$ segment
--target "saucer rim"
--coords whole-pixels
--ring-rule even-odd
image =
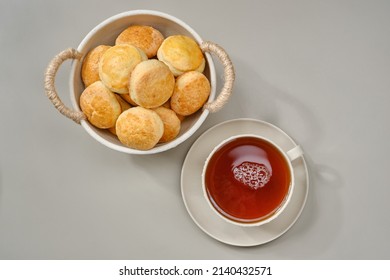
[[[256,119],[248,118],[238,118],[236,119],[228,120],[215,125],[209,128],[200,135],[194,142],[191,146],[187,153],[185,157],[182,165],[180,182],[181,186],[181,193],[184,205],[189,215],[195,224],[205,233],[209,236],[218,241],[229,245],[241,247],[249,247],[261,245],[268,243],[278,238],[288,231],[294,225],[301,215],[305,206],[308,197],[310,182],[309,174],[307,164],[303,153],[301,157],[305,175],[306,189],[302,203],[299,210],[286,228],[282,230],[277,234],[265,241],[261,241],[249,243],[242,244],[238,242],[232,242],[216,236],[211,233],[202,225],[198,221],[194,216],[189,206],[185,195],[184,184],[184,174],[187,164],[188,166],[189,157],[199,142],[210,133],[214,130],[221,126],[227,125],[231,123],[238,122],[251,122],[256,124],[268,126],[273,129],[278,131],[292,143],[290,144],[298,145],[293,138],[280,128],[268,122]],[[233,131],[229,134],[232,136],[237,135],[242,133],[237,134]],[[266,225],[260,225],[258,227],[263,227]],[[245,226],[241,228],[245,231]],[[277,222],[278,218],[273,221]],[[258,133],[254,133],[252,134],[258,135]],[[228,223],[227,220],[223,222]]]

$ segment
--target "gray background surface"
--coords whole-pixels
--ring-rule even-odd
[[[261,1],[257,0],[223,1],[42,1],[0,0],[0,259],[313,259],[390,259],[389,183],[390,151],[390,110],[390,1],[303,1]],[[210,115],[195,135],[175,149],[153,156],[133,156],[110,150],[93,139],[79,126],[59,114],[45,96],[43,89],[43,73],[51,58],[66,47],[76,47],[91,29],[105,19],[118,13],[135,9],[152,9],[174,15],[190,25],[206,40],[211,40],[225,47],[233,60],[237,76],[233,95],[227,106],[220,112]],[[268,121],[282,128],[304,147],[310,170],[311,182],[307,204],[299,220],[286,234],[271,243],[251,248],[232,247],[210,238],[195,225],[186,211],[180,194],[180,175],[182,163],[189,148],[202,132],[221,121],[245,117]],[[59,70],[56,85],[65,103],[70,104],[68,81],[70,62]],[[218,76],[222,75],[221,68],[217,66]]]

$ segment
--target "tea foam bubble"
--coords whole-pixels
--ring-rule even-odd
[[[233,173],[236,180],[253,189],[257,189],[265,186],[269,181],[272,175],[272,172],[268,170],[266,166],[262,164],[251,162],[244,162],[239,165],[233,168]]]

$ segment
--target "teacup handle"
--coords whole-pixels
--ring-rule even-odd
[[[49,64],[44,75],[44,85],[46,94],[49,99],[60,113],[74,121],[79,124],[81,120],[85,120],[87,119],[84,113],[80,111],[73,110],[66,106],[59,97],[56,90],[55,85],[55,77],[57,72],[59,68],[63,62],[69,59],[74,59],[81,60],[82,54],[74,49],[70,48],[61,52],[54,57]]]
[[[203,52],[209,52],[215,54],[219,58],[221,62],[224,67],[224,84],[222,89],[218,96],[214,101],[206,103],[202,108],[208,110],[212,113],[219,111],[227,102],[229,98],[232,93],[235,77],[235,73],[232,61],[231,60],[225,50],[220,46],[212,42],[205,41],[201,43],[200,47]]]
[[[293,161],[303,155],[303,151],[301,147],[298,145],[291,149],[292,150],[287,151],[287,156],[289,157],[290,161]]]

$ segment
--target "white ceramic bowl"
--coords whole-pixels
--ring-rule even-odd
[[[83,57],[93,48],[101,44],[114,45],[116,37],[127,27],[134,24],[143,25],[149,25],[159,30],[165,37],[176,34],[181,34],[191,37],[200,45],[205,42],[202,39],[192,28],[182,21],[170,15],[156,11],[144,10],[135,10],[122,13],[109,18],[99,24],[87,34],[78,47],[77,52]],[[99,129],[90,124],[87,120],[83,119],[79,121],[81,125],[87,132],[91,136],[99,142],[112,149],[122,152],[132,154],[152,154],[162,152],[175,147],[189,138],[203,123],[210,112],[207,108],[199,111],[183,120],[180,133],[175,139],[168,143],[158,144],[153,148],[145,151],[133,149],[126,146],[121,143],[118,138],[106,130]],[[73,109],[65,108],[80,114],[79,99],[84,87],[81,78],[81,71],[82,59],[79,60],[75,59],[72,64],[70,76],[70,93]],[[211,92],[207,103],[210,103],[216,99],[216,75],[213,60],[209,52],[204,52],[206,60],[206,65],[204,73],[209,80],[211,85]],[[50,74],[48,69],[45,76],[45,87],[50,100],[54,103],[46,87],[47,79],[50,83]],[[230,71],[234,79],[234,71],[231,64],[231,69],[223,69]],[[75,57],[65,57],[63,60]],[[57,68],[52,76],[53,76],[61,63],[60,62]],[[59,97],[55,94],[60,101]]]

